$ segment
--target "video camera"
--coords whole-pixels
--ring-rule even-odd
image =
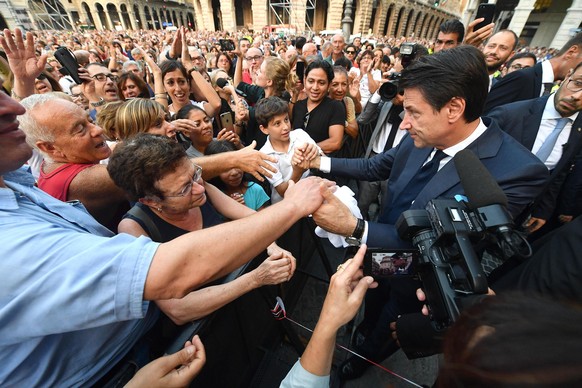
[[[390,100],[394,98],[398,92],[398,82],[401,77],[401,73],[391,73],[388,82],[384,82],[380,87],[378,91],[379,94],[383,100]],[[417,56],[419,52],[418,45],[415,43],[402,43],[400,47],[400,51],[401,64],[403,68],[406,68]]]
[[[410,210],[403,212],[396,223],[397,231],[402,239],[411,241],[419,252],[416,269],[426,295],[429,314],[435,329],[439,331],[444,330],[455,321],[463,307],[470,303],[470,296],[487,294],[488,286],[487,279],[474,246],[485,242],[498,246],[503,260],[513,255],[528,256],[531,252],[529,245],[523,236],[513,230],[513,220],[507,209],[507,198],[496,182],[476,156],[469,150],[463,150],[455,155],[454,162],[464,189],[470,199],[470,203],[449,199],[437,199],[429,201],[424,209]]]

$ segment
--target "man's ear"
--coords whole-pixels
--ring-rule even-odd
[[[65,155],[56,147],[55,147],[53,143],[44,141],[37,141],[36,146],[41,152],[47,154],[52,160],[56,157],[64,157]]]
[[[445,107],[448,110],[447,113],[449,120],[452,123],[457,121],[463,118],[464,112],[466,107],[466,103],[465,99],[458,97],[453,97],[447,104]]]

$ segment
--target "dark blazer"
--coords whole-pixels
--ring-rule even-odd
[[[392,109],[393,105],[391,101],[382,102],[382,101],[379,103],[368,103],[358,118],[358,124],[360,125],[372,123],[375,118],[377,118],[376,123],[368,141],[364,157],[368,158],[371,154],[373,145],[382,130],[383,129],[391,109]],[[394,123],[391,131],[398,131],[401,120]],[[382,105],[378,104],[382,103]]]
[[[544,164],[514,139],[499,129],[496,123],[484,117],[483,119],[489,129],[468,147],[480,158],[482,162],[495,178],[507,196],[509,205],[508,210],[514,216],[518,214],[540,193],[549,174]],[[381,214],[387,214],[393,198],[397,198],[411,179],[419,170],[431,152],[432,148],[417,148],[408,134],[397,147],[369,159],[331,159],[331,173],[339,175],[348,176],[358,180],[376,181],[388,179],[388,190]],[[455,195],[464,193],[454,163],[450,162],[441,168],[428,184],[421,190],[410,209],[423,209],[429,200],[439,197],[451,198]],[[393,224],[368,222],[367,246],[391,248],[409,247],[410,244],[400,240]]]
[[[550,95],[500,106],[491,111],[487,116],[496,121],[500,128],[509,134],[525,147],[531,151],[538,133],[544,109]],[[548,220],[554,211],[561,188],[572,166],[575,157],[582,145],[582,114],[579,114],[573,125],[567,142],[563,146],[563,155],[551,173],[550,179],[543,192],[536,200],[532,208],[532,216]]]
[[[488,95],[484,110],[485,115],[495,107],[518,101],[531,99],[540,97],[540,93],[542,85],[542,66],[540,62],[533,66],[533,67],[521,70],[515,71],[507,75],[493,85]]]

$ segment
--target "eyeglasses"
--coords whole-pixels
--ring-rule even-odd
[[[578,80],[570,79],[566,84],[566,88],[571,91],[574,92],[578,92],[582,91],[582,80]]]
[[[186,185],[183,188],[177,195],[165,195],[165,197],[184,197],[191,193],[193,186],[194,183],[198,183],[201,179],[202,175],[202,167],[193,163],[195,170],[190,182]]]
[[[347,49],[346,54],[355,54],[355,51],[349,50],[348,51]]]
[[[260,55],[256,55],[258,56],[248,57],[244,58],[248,61],[258,61],[258,60],[263,58],[264,57]]]
[[[119,80],[119,77],[113,74],[109,74],[99,73],[101,74],[96,74],[91,77],[100,82],[105,82],[108,77],[111,81],[116,82]]]

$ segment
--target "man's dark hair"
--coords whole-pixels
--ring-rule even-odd
[[[350,70],[352,66],[353,66],[351,61],[347,58],[344,56],[343,56],[339,58],[334,62],[334,67],[336,66],[340,66],[346,69],[346,70]]]
[[[450,19],[443,22],[439,27],[439,32],[446,34],[457,34],[457,42],[462,43],[464,38],[465,28],[463,24],[460,20],[456,19]]]
[[[303,50],[302,49],[306,42],[306,38],[302,36],[296,38],[295,45],[296,49],[301,50]]]
[[[401,89],[415,88],[419,90],[428,103],[435,111],[439,111],[454,97],[464,98],[465,102],[464,117],[467,123],[478,119],[482,113],[488,92],[489,78],[486,68],[484,57],[481,51],[472,46],[462,45],[449,50],[445,50],[433,55],[425,55],[414,61],[402,72],[402,77],[399,83]]]
[[[518,53],[516,54],[508,60],[506,64],[505,63],[506,68],[509,68],[516,59],[529,58],[533,60],[535,65],[536,62],[537,64],[537,59],[535,54],[531,52],[521,52],[523,53]]]
[[[169,173],[175,171],[178,165],[188,159],[183,146],[168,137],[144,133],[140,133],[128,140],[118,143],[109,159],[107,170],[115,184],[131,196],[134,201],[141,198],[152,197],[164,198],[163,193],[155,187],[155,183]]]
[[[566,42],[562,48],[557,52],[555,56],[560,56],[566,53],[569,48],[575,45],[579,47],[582,51],[582,32],[580,32]]]
[[[241,41],[245,41],[249,42],[250,45],[250,41],[248,37],[243,37],[237,42],[239,42],[239,46]]]
[[[254,107],[255,111],[255,118],[258,124],[266,128],[269,124],[269,122],[273,117],[284,114],[289,112],[289,104],[279,97],[275,96],[265,98],[261,99]]]
[[[333,80],[334,76],[332,65],[326,61],[322,60],[317,60],[312,62],[307,66],[307,67],[305,71],[305,77],[307,77],[312,70],[317,69],[323,69],[326,74],[329,83]]]

